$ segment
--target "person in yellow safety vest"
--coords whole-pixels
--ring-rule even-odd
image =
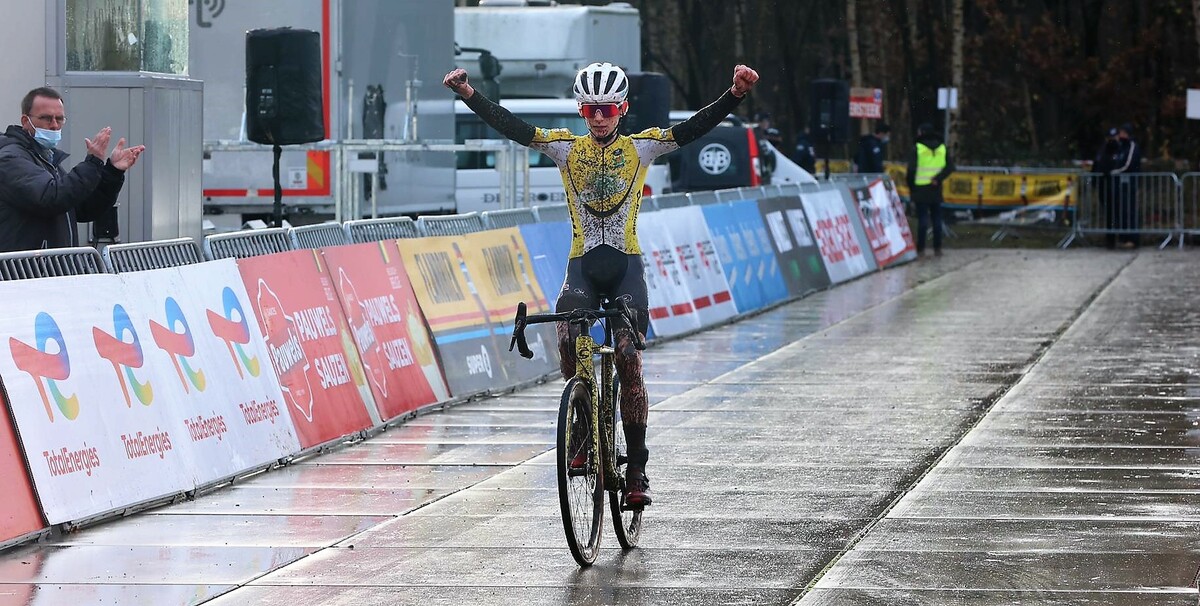
[[[918,222],[916,247],[919,258],[924,256],[927,234],[932,226],[934,255],[941,256],[943,234],[944,230],[942,212],[943,196],[942,185],[947,177],[954,172],[955,168],[945,145],[929,123],[924,123],[918,127],[915,147],[909,158],[907,169],[907,178],[911,199],[915,206]]]

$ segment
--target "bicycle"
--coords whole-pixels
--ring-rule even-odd
[[[580,309],[568,312],[528,315],[525,303],[519,303],[509,350],[516,346],[523,358],[531,358],[533,354],[526,342],[524,332],[526,325],[562,321],[577,329],[578,335],[575,340],[576,372],[564,388],[559,407],[556,442],[556,460],[559,503],[569,550],[579,565],[590,566],[599,553],[604,514],[604,496],[607,491],[617,541],[625,550],[636,547],[642,528],[642,509],[628,507],[624,501],[627,452],[618,401],[620,389],[619,378],[615,375],[612,320],[623,316],[630,326],[637,326],[635,314],[623,301],[616,301],[619,307],[602,310]],[[597,344],[590,333],[591,325],[604,320],[604,344]],[[639,332],[634,330],[635,348],[645,350],[645,343]],[[595,368],[599,357],[599,375]]]

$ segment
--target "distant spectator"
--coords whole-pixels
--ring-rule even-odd
[[[862,173],[884,173],[884,160],[886,153],[886,147],[890,137],[890,128],[885,122],[881,121],[876,124],[873,134],[863,135],[859,142],[857,151],[854,158],[855,172]]]
[[[783,144],[778,130],[772,127],[770,114],[766,112],[760,112],[754,115],[755,127],[755,134],[759,148],[759,155],[765,175],[765,181],[769,183],[769,176],[774,172],[776,165],[776,159],[771,149],[771,145],[778,149]]]
[[[807,131],[800,131],[796,136],[796,142],[792,158],[794,162],[810,174],[815,174],[816,167],[815,151],[808,137]]]
[[[1105,142],[1101,146],[1096,155],[1091,171],[1097,175],[1097,192],[1100,206],[1105,218],[1105,227],[1109,230],[1118,229],[1118,219],[1117,206],[1115,198],[1115,187],[1112,176],[1120,146],[1117,128],[1113,127],[1107,131]],[[1110,231],[1105,234],[1106,248],[1113,249],[1116,245],[1116,232]]]
[[[1118,246],[1122,248],[1134,248],[1140,245],[1139,222],[1137,203],[1137,173],[1141,173],[1141,161],[1142,153],[1140,147],[1132,137],[1133,125],[1126,123],[1118,128],[1119,147],[1114,160],[1113,172],[1116,189],[1117,225],[1121,232],[1118,236]]]
[[[919,257],[924,255],[926,244],[926,234],[932,227],[933,235],[934,256],[941,256],[943,233],[944,229],[942,211],[944,181],[955,169],[946,147],[934,130],[932,124],[924,123],[917,128],[917,141],[907,167],[907,178],[912,200],[916,208],[918,223],[916,249]]]

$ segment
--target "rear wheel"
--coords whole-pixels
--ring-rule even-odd
[[[556,450],[559,501],[567,542],[573,557],[582,567],[594,563],[599,551],[604,508],[604,490],[594,429],[595,425],[592,421],[592,393],[587,384],[577,377],[567,382],[560,403]]]
[[[619,543],[624,549],[636,548],[642,526],[642,510],[623,510],[622,505],[625,488],[625,480],[628,463],[628,449],[623,429],[619,394],[620,390],[619,378],[614,375],[612,390],[614,415],[613,432],[614,458],[617,472],[618,484],[608,495],[615,533]]]

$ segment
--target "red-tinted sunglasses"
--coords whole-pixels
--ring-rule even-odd
[[[619,115],[621,110],[621,104],[584,104],[580,105],[580,116],[587,118],[593,117],[598,111],[604,118],[611,118]]]

